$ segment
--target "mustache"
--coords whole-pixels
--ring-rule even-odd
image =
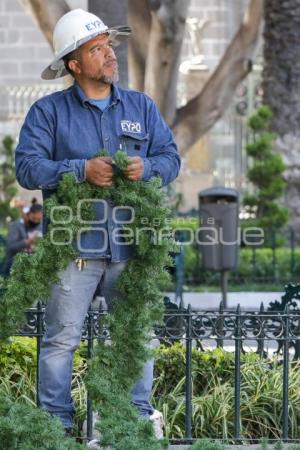
[[[104,66],[109,64],[113,62],[117,64],[118,65],[117,59],[115,58],[114,58],[107,60],[104,64]]]

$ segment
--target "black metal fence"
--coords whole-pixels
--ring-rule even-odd
[[[292,360],[300,357],[300,311],[290,310],[286,307],[284,312],[265,312],[262,305],[260,311],[242,311],[239,305],[235,311],[224,310],[221,303],[219,311],[192,311],[190,306],[185,310],[180,309],[165,314],[163,324],[154,327],[153,338],[171,345],[173,341],[182,341],[185,346],[185,440],[172,440],[173,443],[189,443],[194,441],[192,433],[192,348],[196,346],[200,349],[207,345],[225,348],[229,346],[233,347],[235,355],[234,384],[234,397],[235,401],[234,414],[234,435],[233,442],[238,443],[245,440],[242,435],[240,406],[241,398],[241,354],[246,351],[245,346],[251,347],[251,351],[257,352],[262,358],[266,355],[271,342],[274,350],[282,357],[282,413],[281,436],[282,440],[289,441],[289,424],[288,420],[289,402],[289,368]],[[90,358],[95,340],[104,340],[109,339],[109,332],[102,324],[105,311],[91,309],[88,314],[83,329],[82,338],[87,344],[87,353]],[[27,323],[19,335],[31,337],[37,339],[37,357],[39,353],[44,329],[44,309],[40,302],[36,308],[32,308],[26,311]],[[92,400],[87,398],[87,438],[92,437]]]

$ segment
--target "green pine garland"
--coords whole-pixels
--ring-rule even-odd
[[[145,227],[145,231],[139,232],[139,244],[136,248],[135,255],[128,263],[119,280],[119,289],[127,302],[115,301],[113,311],[106,319],[110,331],[111,341],[109,346],[104,343],[98,345],[90,365],[87,384],[94,406],[98,410],[101,421],[97,425],[102,435],[101,445],[111,445],[114,450],[161,450],[167,448],[167,440],[158,441],[154,436],[151,423],[140,417],[136,409],[132,406],[130,393],[134,383],[140,376],[144,363],[150,356],[149,344],[151,329],[154,322],[162,320],[163,306],[158,285],[168,276],[165,269],[170,263],[169,252],[174,249],[174,242],[166,233],[158,243],[153,244],[153,233]],[[118,151],[115,156],[115,170],[112,188],[100,188],[87,183],[76,184],[72,175],[66,174],[60,183],[57,194],[52,196],[45,204],[47,217],[53,208],[63,205],[69,206],[73,214],[73,220],[64,226],[65,229],[57,231],[57,227],[54,223],[50,224],[47,234],[38,244],[34,254],[19,253],[16,257],[10,278],[3,283],[4,294],[0,304],[0,337],[4,339],[14,334],[24,321],[24,309],[30,307],[35,300],[48,298],[51,284],[58,281],[58,272],[64,270],[76,255],[72,245],[52,245],[50,237],[51,230],[55,230],[55,241],[63,243],[69,239],[69,231],[75,235],[82,226],[76,214],[78,201],[82,199],[111,199],[115,205],[125,205],[134,207],[135,217],[133,224],[128,224],[134,235],[146,217],[147,224],[157,231],[164,227],[170,211],[165,206],[159,179],[153,179],[148,183],[128,181],[122,174],[122,170],[129,164],[125,152]],[[69,439],[65,439],[59,421],[43,411],[23,405],[14,405],[0,398],[0,440],[7,439],[7,450],[18,450],[22,444],[22,450],[33,450],[39,448],[42,440],[44,450],[75,450],[84,447]],[[94,219],[90,203],[86,202],[83,207],[81,217],[88,221]],[[55,221],[69,218],[67,210],[56,210]],[[33,419],[35,426],[33,431],[29,426],[29,422],[23,420],[25,415]],[[95,156],[108,155],[105,151]]]
[[[86,446],[76,443],[73,439],[65,437],[61,423],[58,418],[52,417],[45,411],[31,406],[19,403],[14,403],[1,395],[0,400],[0,448],[7,450],[86,450]]]

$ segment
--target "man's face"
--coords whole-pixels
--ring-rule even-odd
[[[41,223],[43,214],[41,213],[43,212],[29,212],[27,216],[27,221],[28,225],[32,227],[37,226]]]
[[[118,66],[115,54],[109,43],[109,39],[107,35],[100,35],[84,44],[79,49],[79,59],[76,63],[76,74],[81,78],[97,81],[108,84],[118,81]]]

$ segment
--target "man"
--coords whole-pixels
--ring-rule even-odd
[[[22,213],[22,218],[11,223],[9,229],[8,235],[6,239],[6,256],[3,269],[3,275],[8,276],[16,254],[23,251],[24,252],[31,253],[34,245],[42,235],[41,225],[43,213],[42,205],[35,203],[29,208],[28,212]]]
[[[160,176],[164,185],[172,181],[179,173],[180,159],[171,133],[152,100],[142,93],[120,89],[116,85],[118,78],[118,64],[112,47],[130,33],[127,27],[107,28],[97,16],[78,9],[65,14],[56,25],[53,36],[55,59],[42,73],[43,79],[53,79],[71,73],[75,81],[73,86],[40,99],[31,107],[21,131],[19,144],[16,150],[16,169],[18,182],[27,189],[42,188],[44,200],[52,194],[65,173],[72,173],[78,183],[85,181],[100,187],[112,186],[112,157],[118,149],[126,150],[131,162],[124,173],[133,182],[137,180],[148,181],[154,176]],[[99,282],[108,305],[117,294],[116,281],[132,252],[132,248],[113,242],[112,231],[115,225],[110,201],[104,207],[102,203],[95,206],[96,215],[102,224],[93,231],[82,234],[78,247],[81,258],[78,268],[74,261],[60,276],[61,283],[53,287],[46,311],[46,333],[43,340],[40,356],[40,376],[39,397],[41,406],[59,417],[66,429],[73,428],[74,409],[70,392],[73,354],[80,341],[82,324]],[[135,385],[132,391],[132,400],[142,416],[150,419],[154,411],[148,399],[152,387],[153,371],[153,360],[145,364],[143,376]],[[108,149],[110,157],[93,157],[100,148]]]

